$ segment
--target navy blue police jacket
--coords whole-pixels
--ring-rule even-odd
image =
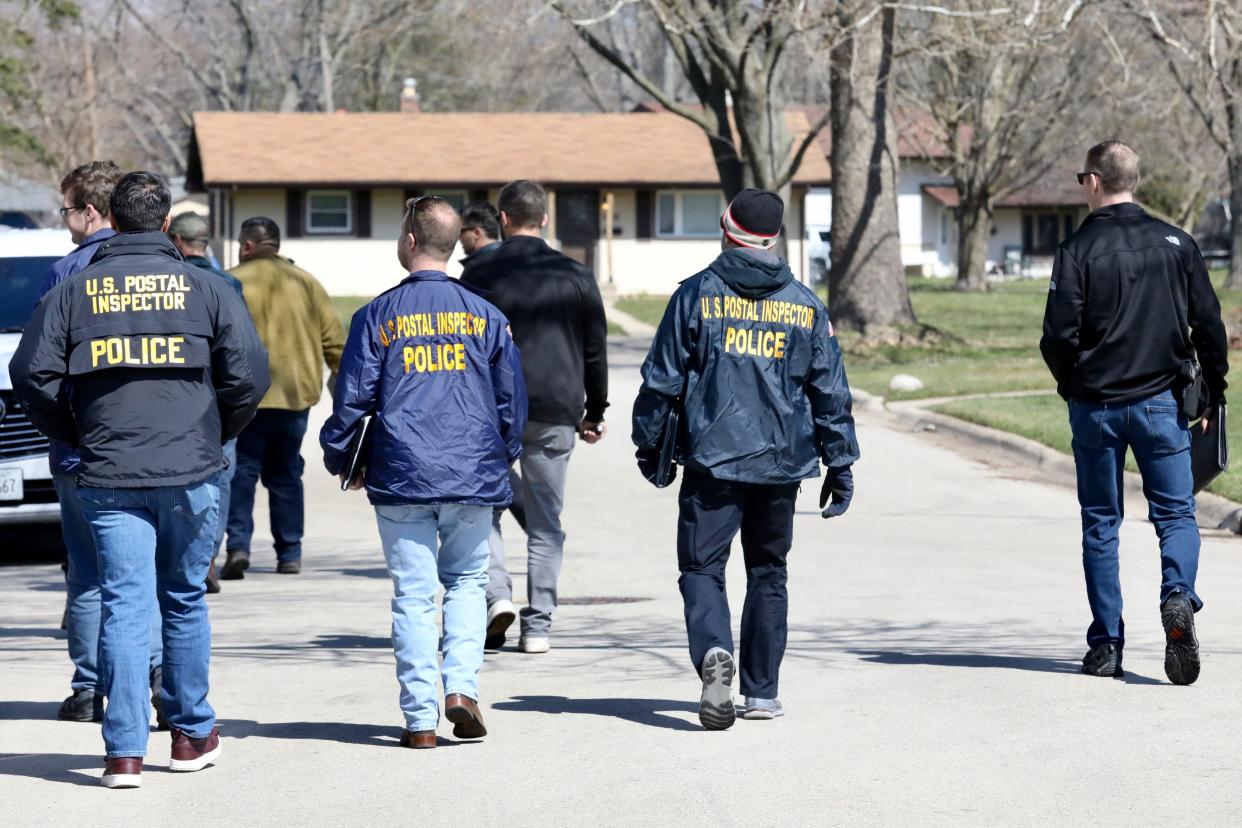
[[[766,485],[785,484],[818,476],[820,461],[832,468],[848,467],[859,458],[850,393],[838,345],[824,305],[813,291],[797,282],[784,260],[766,251],[727,249],[705,270],[682,283],[670,301],[642,369],[643,383],[633,410],[633,441],[640,450],[657,451],[669,409],[680,396],[684,400],[678,459],[687,469],[723,480]]]
[[[334,411],[320,432],[326,470],[339,475],[347,470],[351,440],[362,417],[374,414],[367,449],[365,483],[371,503],[381,505],[448,503],[502,507],[511,502],[508,468],[520,456],[527,417],[527,401],[520,357],[503,313],[442,271],[416,271],[356,313],[352,319],[334,393]]]
[[[100,245],[91,264],[57,284],[40,302],[9,366],[15,390],[34,425],[48,437],[78,448],[81,460],[76,474],[82,486],[127,488],[186,485],[204,480],[225,467],[221,444],[235,437],[252,418],[270,383],[266,354],[245,305],[224,281],[187,263],[164,233],[130,232],[111,236]]]

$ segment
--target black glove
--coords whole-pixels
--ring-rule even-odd
[[[819,505],[822,510],[822,516],[826,519],[842,515],[847,511],[851,502],[854,490],[853,478],[851,468],[847,466],[840,468],[828,468],[825,477],[820,494]],[[828,504],[831,495],[831,505]]]
[[[659,465],[659,451],[655,449],[639,449],[635,452],[639,469],[646,480],[655,486]],[[677,467],[674,463],[670,468],[670,476],[666,485],[670,485],[676,478]]]

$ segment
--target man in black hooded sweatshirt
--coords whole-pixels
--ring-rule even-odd
[[[824,305],[811,289],[795,281],[787,263],[772,252],[782,228],[784,204],[776,193],[747,188],[735,197],[722,215],[722,254],[705,270],[685,281],[672,298],[642,369],[643,385],[633,408],[633,434],[640,471],[655,484],[661,440],[673,406],[683,407],[676,459],[685,469],[679,498],[678,561],[691,659],[702,680],[699,720],[709,730],[727,729],[736,720],[731,686],[735,671],[730,613],[725,588],[725,570],[733,537],[740,531],[748,578],[741,628],[741,692],[746,696],[745,719],[771,719],[785,714],[776,692],[787,632],[786,558],[792,543],[793,514],[801,480],[819,476],[820,460],[828,468],[819,503],[825,518],[839,516],[848,508],[853,492],[851,465],[860,457],[851,412],[852,402],[838,346]]]

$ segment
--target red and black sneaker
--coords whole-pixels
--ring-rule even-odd
[[[1170,681],[1177,685],[1190,685],[1198,678],[1200,671],[1200,659],[1194,619],[1195,609],[1191,598],[1183,592],[1177,592],[1170,596],[1161,607],[1162,622],[1166,635],[1165,672]]]
[[[105,770],[100,782],[104,787],[118,789],[137,788],[141,787],[141,770],[143,762],[143,757],[120,757],[106,759]]]
[[[192,772],[201,770],[217,760],[221,752],[221,743],[218,732],[218,728],[214,728],[208,737],[196,739],[174,728],[172,732],[173,741],[169,769],[174,772]]]

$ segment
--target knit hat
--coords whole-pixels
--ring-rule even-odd
[[[741,246],[769,250],[774,247],[782,229],[784,205],[779,195],[769,191],[753,188],[747,188],[739,192],[727,207],[721,218],[721,227],[727,237]]]
[[[171,220],[168,231],[169,235],[177,235],[186,241],[209,241],[211,237],[210,227],[206,218],[191,211],[187,211],[179,214]]]

